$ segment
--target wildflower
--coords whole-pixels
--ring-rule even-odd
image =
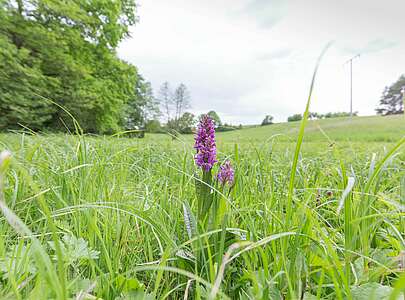
[[[224,185],[227,183],[230,185],[232,185],[234,181],[234,170],[231,165],[230,161],[226,161],[221,167],[220,165],[220,170],[217,176],[218,179],[220,183]]]
[[[195,159],[196,165],[200,167],[206,172],[210,171],[215,163],[217,162],[216,157],[216,150],[215,135],[214,122],[209,116],[205,115],[201,120],[198,126],[197,132],[195,136],[195,143],[194,147],[198,153],[195,155]]]

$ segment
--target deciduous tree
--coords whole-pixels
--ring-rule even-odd
[[[181,83],[176,89],[173,96],[173,101],[175,108],[175,120],[178,120],[186,109],[190,108],[190,95],[188,90],[185,84]]]
[[[273,124],[273,116],[269,115],[266,115],[266,116],[262,122],[261,125],[263,126]]]
[[[288,117],[287,121],[289,122],[298,121],[302,120],[302,115],[300,114],[295,114],[293,115]]]
[[[376,110],[377,113],[383,115],[401,114],[404,113],[405,87],[405,75],[402,75],[397,81],[390,86],[385,88],[380,100],[380,106]]]
[[[169,82],[165,81],[160,87],[159,91],[159,95],[158,98],[163,111],[166,118],[166,123],[167,121],[168,123],[171,118],[173,107],[173,96],[170,87]]]
[[[129,35],[128,27],[136,23],[135,6],[134,0],[102,1],[90,0],[61,1],[57,0],[0,0],[0,129],[15,128],[20,124],[36,129],[51,129],[74,128],[71,117],[66,113],[65,109],[77,119],[84,131],[90,132],[107,133],[119,130],[126,125],[126,110],[130,105],[138,110],[145,108],[145,93],[137,93],[137,88],[146,83],[140,76],[135,67],[117,58],[115,49],[120,41]]]

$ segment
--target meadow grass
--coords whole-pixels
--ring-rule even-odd
[[[198,172],[193,159],[192,136],[181,136],[177,141],[161,135],[149,135],[144,139],[58,135],[35,135],[20,133],[0,135],[0,148],[12,150],[13,156],[4,183],[4,201],[7,208],[0,225],[0,294],[2,299],[97,299],[178,299],[182,298],[287,299],[388,299],[392,292],[400,293],[405,279],[399,280],[403,269],[405,223],[404,218],[404,187],[399,185],[405,176],[405,159],[400,130],[405,122],[398,117],[383,118],[375,117],[309,122],[302,149],[296,161],[296,168],[292,168],[299,123],[274,125],[218,134],[218,160],[230,159],[236,171],[234,188],[223,196],[227,209],[226,217],[218,229],[189,236],[186,218],[196,214],[195,176]],[[342,200],[349,178],[354,178],[354,185]],[[289,187],[292,169],[296,169],[292,192]]]

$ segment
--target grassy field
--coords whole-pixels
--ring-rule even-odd
[[[397,142],[402,135],[403,137],[405,130],[405,119],[403,115],[396,115],[392,116],[375,116],[348,118],[335,118],[309,121],[306,129],[305,136],[306,142],[326,142],[330,139],[335,141],[344,142]],[[277,139],[278,141],[295,143],[299,128],[300,122],[290,122],[288,123],[279,123],[267,126],[250,126],[245,129],[222,133],[217,133],[217,138],[220,143],[256,143],[261,144],[271,139]],[[163,135],[148,135],[147,140],[155,140],[170,139],[170,137]],[[190,141],[193,137],[187,135],[182,137],[182,140]]]
[[[231,188],[212,184],[212,190],[221,209],[220,220],[203,227],[197,217],[197,187],[201,175],[194,163],[193,137],[189,134],[174,140],[165,135],[148,135],[143,139],[57,135],[0,134],[0,150],[9,149],[12,153],[10,164],[4,176],[4,199],[0,199],[2,214],[0,222],[0,299],[307,299],[404,299],[405,231],[405,121],[404,116],[387,117],[363,117],[310,121],[305,132],[302,153],[294,155],[300,123],[277,124],[217,134],[219,163],[229,158],[235,168],[235,185]]]

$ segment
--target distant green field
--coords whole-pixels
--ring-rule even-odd
[[[333,147],[341,150],[347,154],[349,152],[356,152],[356,155],[378,151],[385,147],[387,147],[400,140],[405,134],[405,118],[402,114],[393,116],[374,116],[347,118],[336,118],[308,121],[305,131],[303,150],[312,153],[323,153]],[[220,150],[229,148],[236,144],[242,147],[258,146],[263,147],[271,145],[274,149],[282,151],[293,150],[299,129],[300,122],[288,122],[264,126],[254,126],[229,132],[221,132],[217,133],[217,143]],[[183,145],[187,148],[191,148],[192,145],[193,135],[182,135],[178,137],[178,141],[173,143],[172,138],[166,135],[156,134],[148,134],[145,139],[149,143],[167,144],[171,146],[176,145]]]
[[[310,143],[324,143],[337,142],[344,143],[349,142],[354,144],[359,143],[382,143],[382,144],[395,142],[405,135],[405,116],[401,115],[396,115],[392,116],[374,116],[347,118],[335,118],[309,121],[305,130],[305,142]],[[271,141],[295,143],[299,128],[301,122],[286,122],[265,126],[250,126],[244,129],[217,133],[217,141],[219,145],[231,143],[254,144],[261,144]],[[147,134],[145,139],[131,139],[135,142],[162,143],[166,143],[172,140],[170,136],[162,134]],[[182,135],[178,137],[178,142],[190,143],[194,136],[190,134],[188,135]],[[12,135],[0,134],[0,142],[9,139],[14,139]],[[57,137],[59,135],[49,135]]]
[[[395,115],[393,116],[375,116],[344,118],[335,118],[309,121],[305,130],[305,142],[327,142],[331,141],[338,142],[395,142],[405,134],[405,116],[401,115]],[[236,142],[243,143],[262,143],[273,139],[284,142],[294,142],[298,133],[300,122],[288,122],[284,123],[277,123],[272,125],[262,126],[250,126],[244,129],[217,133],[217,139],[219,143],[232,143]],[[171,138],[167,136],[158,134],[149,134],[146,139],[154,141],[170,140]],[[192,135],[182,135],[179,139],[188,141],[192,139]]]
[[[404,272],[403,260],[405,251],[405,121],[404,116],[362,117],[310,121],[305,131],[303,151],[294,155],[300,122],[277,124],[217,134],[218,163],[211,171],[215,177],[221,163],[229,159],[235,170],[234,186],[221,186],[214,178],[206,194],[215,196],[218,206],[209,213],[209,222],[197,219],[201,172],[194,163],[193,135],[183,135],[174,140],[166,134],[147,134],[145,138],[78,136],[56,134],[0,133],[0,150],[9,149],[13,155],[6,174],[0,162],[0,177],[5,179],[0,185],[0,299],[107,299],[116,300],[149,299],[306,299],[338,300],[397,299],[405,286],[399,279]]]
[[[335,118],[309,121],[306,130],[305,137],[306,141],[315,142],[327,141],[329,137],[333,141],[345,142],[349,141],[356,142],[393,142],[405,134],[405,116],[400,115],[394,116],[375,116],[347,118]],[[300,122],[291,122],[289,123],[281,123],[265,126],[261,126],[228,133],[222,133],[218,134],[219,139],[226,142],[234,140],[247,141],[262,142],[277,135],[282,135],[276,139],[289,140],[294,140],[298,132]]]

